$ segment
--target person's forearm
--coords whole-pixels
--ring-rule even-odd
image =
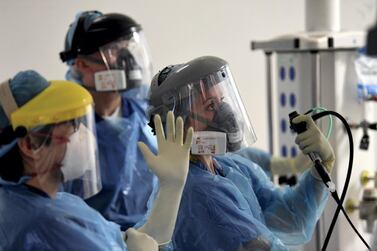
[[[162,185],[161,186],[157,196],[150,214],[149,218],[145,224],[138,230],[147,234],[151,236],[156,240],[159,245],[167,244],[171,239],[173,234],[179,207],[182,194],[184,188],[169,187]]]
[[[305,155],[301,153],[299,155],[294,158],[290,158],[274,157],[271,158],[270,167],[272,174],[277,175],[285,175],[289,173],[294,174],[300,173],[312,167],[312,163],[309,158]]]

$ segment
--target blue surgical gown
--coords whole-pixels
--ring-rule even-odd
[[[242,148],[236,152],[235,153],[250,160],[261,167],[267,175],[269,177],[272,179],[273,177],[270,164],[271,162],[271,154],[263,150],[257,148],[251,147],[245,147],[247,148]]]
[[[176,250],[214,250],[235,251],[242,247],[246,250],[288,250],[288,245],[296,245],[303,244],[310,240],[316,223],[322,212],[328,197],[328,193],[324,185],[319,181],[313,178],[309,172],[304,173],[295,187],[278,187],[274,185],[261,167],[251,160],[236,153],[230,153],[223,156],[215,157],[216,176],[207,171],[203,164],[191,162],[189,172],[180,206],[173,238],[173,243]],[[244,156],[248,156],[247,152],[252,149],[244,149]]]
[[[148,209],[148,201],[154,189],[157,189],[157,178],[149,169],[137,145],[138,140],[144,142],[156,153],[156,139],[152,134],[145,112],[147,105],[146,101],[137,96],[138,89],[133,89],[122,94],[122,117],[110,119],[103,119],[97,116],[96,120],[97,138],[98,144],[102,186],[102,190],[94,196],[86,200],[89,205],[100,212],[105,218],[118,224],[125,230],[143,219]]]
[[[20,185],[0,185],[0,250],[9,250],[14,251],[21,250],[26,251],[31,250],[40,251],[45,250],[64,251],[68,250],[83,251],[90,251],[127,250],[126,246],[123,240],[119,225],[108,221],[101,216],[97,211],[91,208],[80,198],[74,195],[62,192],[58,193],[56,198],[51,198],[41,191],[21,183]]]

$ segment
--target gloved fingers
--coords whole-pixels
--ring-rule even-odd
[[[138,144],[138,146],[144,157],[144,158],[148,164],[149,167],[151,167],[154,162],[156,157],[150,149],[145,143],[139,141]]]
[[[149,235],[134,229],[135,228],[130,228],[126,231],[124,239],[127,245],[128,250],[131,251],[157,251],[158,249],[158,245],[156,241],[150,236]]]
[[[155,126],[157,141],[159,149],[165,141],[165,136],[161,120],[161,117],[159,115],[155,115],[154,118],[154,126]]]
[[[334,158],[332,149],[330,145],[327,143],[320,140],[322,139],[316,139],[314,138],[305,142],[301,142],[301,146],[300,144],[299,146],[301,150],[304,154],[313,153],[317,153],[322,160],[322,161],[326,161]]]
[[[166,127],[167,141],[172,142],[174,142],[175,130],[174,115],[172,111],[170,111],[167,113],[166,122]]]
[[[294,158],[294,165],[293,165],[296,171],[301,173],[307,169],[309,169],[312,165],[312,163],[309,157],[301,152]]]
[[[185,141],[184,146],[186,149],[190,149],[192,144],[193,138],[193,128],[191,127],[187,130],[186,137]]]
[[[302,133],[301,133],[296,136],[295,143],[298,144],[301,142],[313,137],[313,132],[311,131],[306,131]]]
[[[320,154],[318,151],[318,146],[314,145],[315,144],[311,144],[307,146],[302,148],[301,151],[305,154],[311,153],[315,153]],[[319,156],[322,158],[323,158],[323,156]]]
[[[273,156],[272,157],[270,162],[270,166],[269,166],[272,173],[272,174],[277,175],[286,175],[287,173],[291,173],[295,169],[294,164],[294,162],[292,158],[284,158]]]
[[[318,142],[318,140],[312,137],[310,138],[308,138],[302,141],[298,142],[298,145],[301,150],[307,147],[316,143],[317,140]]]
[[[291,121],[295,124],[297,124],[301,122],[306,122],[307,125],[307,129],[309,129],[313,127],[314,126],[316,126],[313,120],[310,115],[300,115],[298,116]]]
[[[124,239],[126,242],[130,235],[131,236],[135,235],[140,232],[138,232],[138,231],[133,228],[128,228],[125,233]]]
[[[176,120],[176,137],[175,142],[176,142],[181,146],[183,143],[183,119],[180,117],[179,116]]]

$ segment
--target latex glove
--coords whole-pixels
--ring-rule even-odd
[[[316,125],[312,119],[310,115],[301,115],[295,118],[291,121],[294,123],[306,122],[307,127],[306,131],[297,135],[295,142],[299,147],[304,154],[312,153],[316,153],[321,159],[323,164],[329,173],[331,173],[335,160],[335,156],[332,148],[330,144],[326,138],[320,130]],[[320,177],[314,167],[311,170],[312,175],[320,180]]]
[[[125,241],[127,245],[127,250],[130,251],[158,251],[158,245],[156,241],[153,238],[146,234],[138,231],[133,228],[129,228],[126,232],[125,237]]]
[[[304,153],[300,153],[294,158],[289,158],[277,157],[273,156],[271,159],[270,166],[271,173],[274,175],[278,175],[295,174],[301,173],[308,169],[312,167],[312,163],[309,157],[308,156],[303,154]]]
[[[144,143],[139,142],[139,146],[150,169],[156,174],[159,179],[160,184],[160,188],[149,218],[146,223],[138,230],[151,236],[161,245],[168,243],[171,239],[173,233],[177,215],[182,194],[187,176],[189,164],[189,156],[193,133],[193,129],[189,128],[186,135],[185,143],[183,143],[184,126],[182,118],[178,117],[175,125],[173,112],[168,112],[166,122],[166,139],[164,132],[160,116],[156,115],[154,121],[158,146],[158,154],[156,157]]]

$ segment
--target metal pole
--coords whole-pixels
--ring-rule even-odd
[[[266,75],[267,83],[267,97],[268,121],[269,121],[268,125],[269,145],[269,150],[271,154],[274,154],[274,143],[273,122],[273,94],[272,87],[273,89],[272,76],[272,53],[270,52],[266,52],[266,71],[267,77]]]
[[[321,91],[320,87],[321,82],[320,77],[321,77],[320,70],[320,55],[319,51],[311,51],[311,57],[312,75],[313,73],[312,81],[311,86],[312,84],[312,103],[313,107],[317,107],[320,106],[320,91]]]

